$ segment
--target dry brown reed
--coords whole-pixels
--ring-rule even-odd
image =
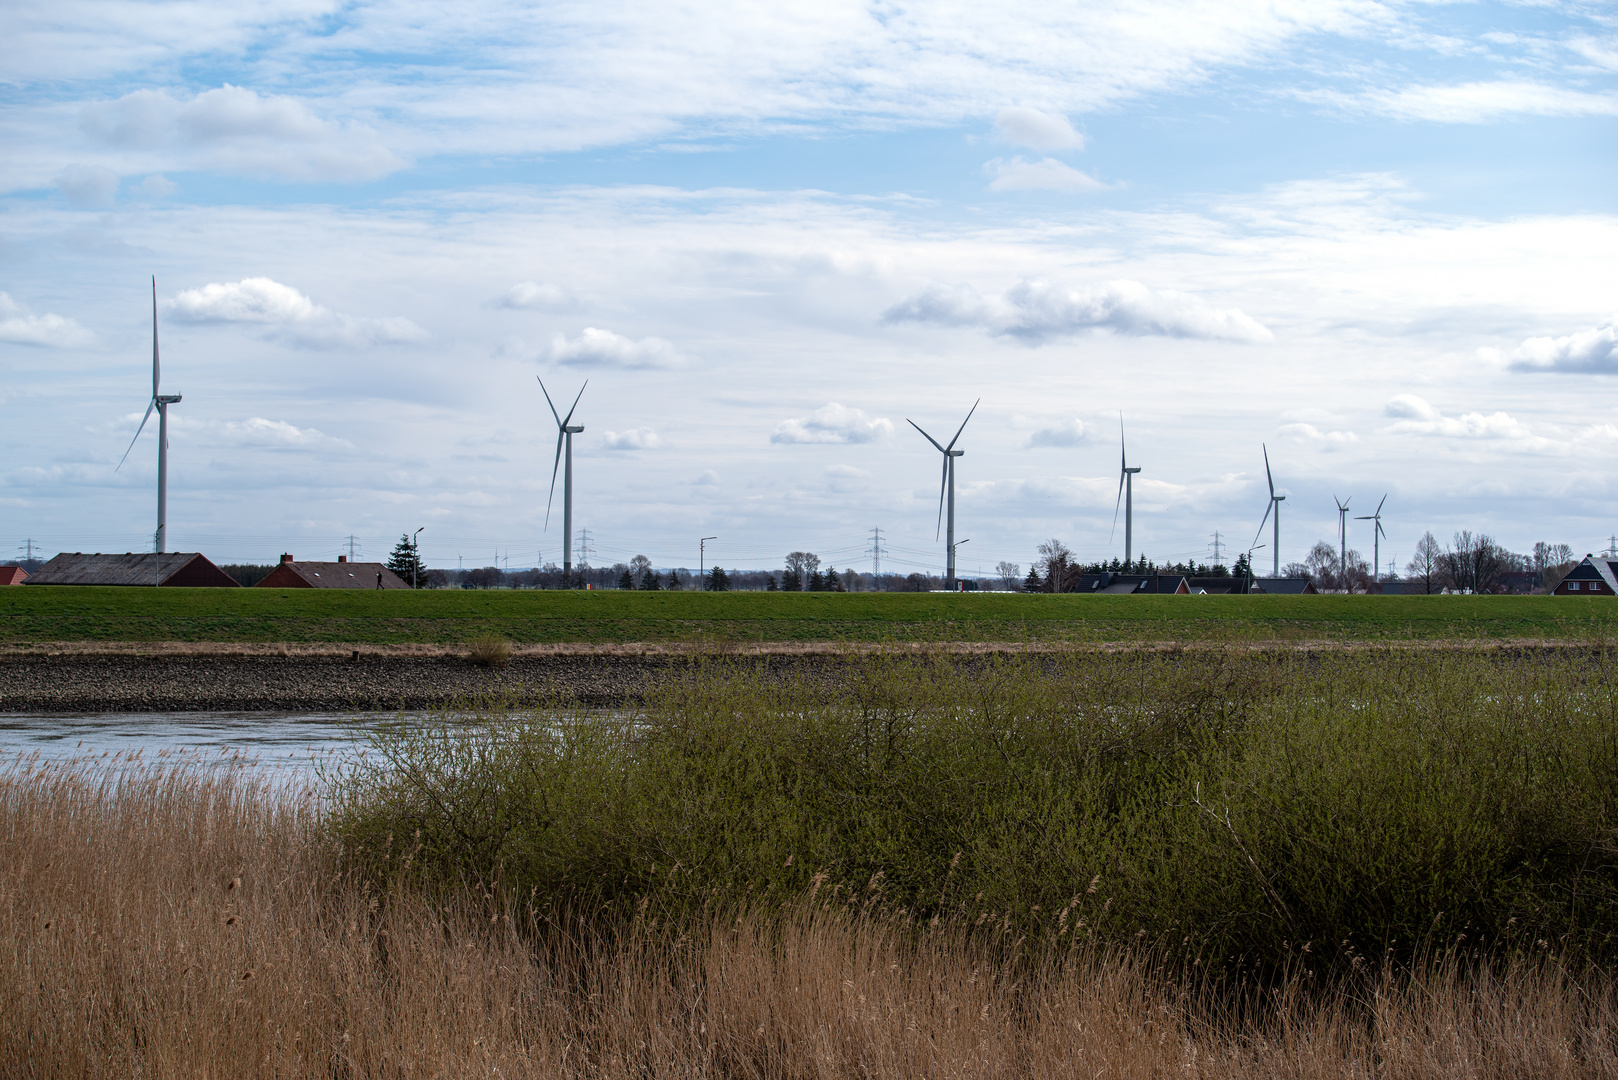
[[[1488,968],[1435,965],[1413,975],[1390,972],[1326,992],[1304,976],[1247,1000],[1245,1009],[1137,954],[1097,952],[1005,962],[1006,950],[958,928],[928,929],[810,902],[777,914],[712,915],[684,926],[599,927],[550,921],[525,934],[494,899],[472,890],[436,903],[405,893],[379,899],[345,876],[320,836],[315,802],[230,767],[133,762],[22,763],[0,774],[0,1077],[1011,1077],[1607,1077],[1618,1075],[1618,997],[1606,976],[1573,976],[1550,961]]]
[[[512,654],[512,644],[505,638],[492,634],[481,634],[473,639],[469,645],[468,658],[471,662],[479,666],[494,668],[504,667],[510,661]]]

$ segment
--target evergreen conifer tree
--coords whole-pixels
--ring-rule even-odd
[[[679,577],[677,570],[671,569],[668,576],[668,581],[664,588],[671,591],[677,591],[682,588],[682,583]]]
[[[415,587],[420,588],[427,586],[427,569],[419,559],[419,555],[412,543],[408,534],[404,534],[393,550],[386,566],[407,585],[414,583]]]
[[[1036,567],[1031,566],[1027,576],[1023,581],[1022,586],[1023,591],[1028,592],[1039,592],[1042,586],[1042,582]]]
[[[640,589],[646,591],[658,591],[660,587],[657,575],[649,568],[642,571],[640,585]]]
[[[730,578],[723,569],[716,564],[708,574],[706,585],[707,591],[730,591]]]
[[[774,574],[768,574],[766,580],[766,587],[765,591],[778,591],[778,584]]]
[[[626,568],[619,577],[618,586],[619,590],[633,590],[635,587],[631,572]]]

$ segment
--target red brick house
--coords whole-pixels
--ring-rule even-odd
[[[346,556],[339,556],[337,562],[297,562],[291,554],[283,554],[279,565],[256,585],[261,588],[396,589],[408,589],[412,587],[381,563],[349,562]]]
[[[1553,595],[1594,595],[1611,596],[1618,595],[1618,576],[1614,576],[1618,560],[1587,555],[1584,560],[1571,570],[1553,589]]]
[[[0,586],[21,585],[29,576],[21,566],[5,566],[0,568]]]

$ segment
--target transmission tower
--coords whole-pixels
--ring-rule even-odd
[[[357,538],[352,534],[347,538],[348,548],[348,556],[350,563],[355,560],[357,542]]]
[[[1220,532],[1216,530],[1213,534],[1213,557],[1214,565],[1222,565],[1221,551],[1222,545]]]
[[[581,563],[588,565],[592,551],[590,536],[588,529],[581,529],[579,536],[578,545]]]
[[[875,527],[870,530],[872,541],[869,551],[873,561],[873,576],[880,576],[880,561],[884,550],[881,544],[881,531],[879,527]]]

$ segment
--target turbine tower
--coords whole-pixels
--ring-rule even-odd
[[[908,420],[943,456],[939,517],[941,525],[944,519],[946,491],[947,495],[947,516],[945,588],[949,591],[955,590],[955,568],[956,560],[954,462],[956,458],[964,455],[964,451],[953,449],[981,398],[974,404],[954,437],[947,446],[942,446],[912,420]]]
[[[154,409],[159,413],[158,487],[157,492],[157,525],[154,537],[154,549],[158,554],[166,553],[166,505],[167,483],[167,407],[182,400],[181,395],[163,395],[160,391],[160,372],[155,285],[155,275],[152,279],[152,310],[153,332],[152,359],[152,393],[148,407],[134,438],[115,471],[121,468],[142,432]]]
[[[570,422],[588,380],[584,383],[566,417],[560,417],[541,379],[538,380],[558,426],[558,440],[546,516],[545,527],[548,531],[548,517],[555,490],[557,473],[561,466],[565,450],[566,466],[564,476],[563,567],[565,580],[570,588],[572,583],[572,492],[573,486],[571,441],[573,435],[584,431],[584,426],[571,426]]]
[[[1347,588],[1346,569],[1346,522],[1349,509],[1349,501],[1338,500],[1334,494],[1334,501],[1337,505],[1339,517],[1340,548],[1339,567],[1339,578]]]
[[[1356,517],[1356,520],[1371,520],[1375,523],[1373,533],[1373,544],[1374,550],[1372,579],[1374,583],[1379,577],[1379,539],[1386,535],[1380,519],[1382,507],[1385,503],[1387,495],[1385,494],[1379,503],[1375,513],[1370,515]]]
[[[1276,495],[1272,475],[1267,457],[1267,445],[1263,448],[1266,470],[1266,476],[1269,488],[1269,500],[1265,515],[1255,536],[1255,545],[1262,534],[1263,526],[1273,513],[1274,518],[1272,540],[1273,576],[1279,578],[1279,502],[1284,501],[1286,497]]]
[[[1127,464],[1127,453],[1124,435],[1123,415],[1120,413],[1121,464],[1119,498],[1124,508],[1126,549],[1124,562],[1126,569],[1132,560],[1132,476],[1141,471],[1140,467],[1131,468]],[[1115,535],[1119,505],[1115,501],[1115,517],[1113,525],[1113,533]]]

